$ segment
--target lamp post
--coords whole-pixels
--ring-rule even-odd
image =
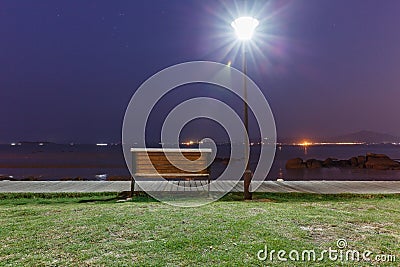
[[[239,17],[230,24],[234,28],[237,38],[241,41],[242,47],[242,52],[243,68],[244,78],[243,82],[244,90],[244,123],[247,134],[249,137],[248,116],[247,91],[247,83],[246,79],[247,75],[246,49],[246,42],[251,39],[256,28],[259,24],[258,20],[252,17]],[[246,169],[244,175],[244,200],[252,200],[252,194],[249,189],[252,177],[251,171],[249,167],[250,156],[249,149],[249,144],[247,136],[245,136],[245,159],[249,159],[246,164]]]

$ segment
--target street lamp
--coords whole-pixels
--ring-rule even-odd
[[[241,17],[234,20],[231,24],[231,25],[234,29],[237,36],[239,40],[243,40],[243,41],[251,39],[256,28],[259,24],[258,20],[252,17]]]
[[[237,37],[242,43],[243,74],[245,74],[244,79],[244,121],[246,132],[249,137],[248,116],[247,91],[247,84],[246,80],[247,74],[246,49],[246,41],[251,40],[251,39],[256,28],[259,24],[258,20],[252,17],[239,17],[230,24],[234,29]],[[244,199],[248,200],[252,199],[252,195],[249,189],[252,177],[251,171],[249,167],[249,163],[250,159],[249,154],[249,145],[247,135],[245,138],[245,159],[249,159],[246,164],[246,169],[244,175]]]

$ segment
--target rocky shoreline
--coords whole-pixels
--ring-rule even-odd
[[[368,153],[364,156],[353,157],[347,160],[341,160],[333,158],[328,158],[324,160],[310,159],[304,161],[303,159],[299,158],[289,159],[286,163],[286,169],[309,169],[330,168],[334,167],[339,168],[355,168],[364,169],[387,170],[400,170],[400,163],[383,154]]]

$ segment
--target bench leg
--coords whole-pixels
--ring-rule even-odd
[[[131,177],[131,186],[130,197],[134,197],[133,196],[135,192],[135,181],[133,177]]]
[[[210,176],[208,176],[208,193],[207,197],[210,198]]]

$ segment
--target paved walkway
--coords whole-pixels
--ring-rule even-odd
[[[252,182],[252,188],[259,185],[255,192],[289,192],[312,193],[328,194],[347,193],[372,194],[383,194],[400,193],[400,181],[285,181],[281,182],[275,181],[266,181],[262,182]],[[130,181],[0,181],[0,193],[17,192],[49,193],[56,192],[118,192],[130,190]],[[147,191],[149,190],[162,191],[200,191],[204,190],[217,191],[225,191],[229,189],[233,192],[243,192],[243,181],[236,183],[229,181],[224,181],[212,182],[209,187],[205,181],[198,181],[154,182],[148,181],[140,185]],[[136,183],[135,190],[141,190]]]

